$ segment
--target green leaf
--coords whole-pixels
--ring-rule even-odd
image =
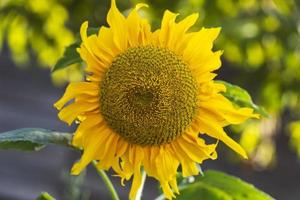
[[[80,56],[76,50],[80,45],[80,42],[76,42],[70,45],[71,46],[66,47],[65,51],[63,55],[64,56],[60,58],[52,69],[52,73],[58,70],[63,69],[73,64],[82,62],[82,60]]]
[[[50,195],[46,192],[42,192],[40,196],[35,199],[36,200],[55,200],[55,198]]]
[[[186,187],[180,191],[180,195],[175,199],[180,200],[185,200],[187,199],[192,200],[197,199],[202,200],[200,199],[207,200],[233,200],[231,196],[227,194],[223,191],[215,187],[201,183],[202,182],[198,182],[196,183],[189,185],[191,186]]]
[[[179,200],[186,200],[184,199],[195,200],[205,199],[214,200],[251,200],[255,199],[256,200],[275,200],[271,196],[259,190],[252,185],[243,181],[240,179],[233,176],[228,175],[224,173],[212,170],[208,170],[204,172],[204,176],[199,177],[194,183],[185,186],[181,188],[180,193],[176,199]]]
[[[49,130],[38,128],[26,128],[22,129],[19,129],[6,132],[0,134],[0,149],[17,149],[21,150],[34,151],[39,150],[45,146],[45,145],[52,144],[57,144],[70,147],[71,135],[72,134],[67,133],[63,133]]]
[[[80,36],[78,35],[76,40],[77,41],[67,47],[66,48],[64,53],[62,57],[60,58],[52,69],[52,73],[58,70],[64,69],[65,68],[73,64],[82,62],[82,60],[78,52],[77,53],[77,48],[79,48],[82,41],[81,40]],[[93,34],[97,34],[99,30],[99,28],[95,28],[91,27],[89,29],[88,27],[87,34],[88,36]]]
[[[231,84],[227,82],[218,80],[217,82],[222,84],[226,87],[227,91],[222,94],[228,99],[235,104],[242,107],[248,107],[253,109],[256,113],[260,114],[265,117],[269,117],[269,115],[264,108],[253,103],[252,99],[248,92],[244,89],[238,86]]]

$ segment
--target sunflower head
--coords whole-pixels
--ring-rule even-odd
[[[228,125],[241,123],[250,117],[255,117],[252,110],[248,108],[235,108],[220,92],[226,91],[224,85],[214,82],[215,72],[221,65],[220,57],[223,51],[212,51],[213,43],[221,28],[203,28],[195,32],[187,32],[192,25],[196,22],[198,15],[193,14],[176,23],[177,14],[165,10],[160,29],[152,32],[148,21],[139,16],[138,10],[147,5],[139,4],[131,11],[127,17],[123,16],[116,7],[115,0],[113,0],[107,17],[108,27],[101,27],[98,34],[87,36],[88,22],[83,23],[81,30],[82,43],[78,51],[81,57],[86,62],[86,81],[73,83],[68,86],[64,95],[55,105],[60,111],[59,115],[60,119],[70,124],[76,119],[80,122],[72,141],[73,145],[83,149],[82,158],[72,167],[72,174],[79,174],[93,159],[98,161],[97,168],[106,169],[112,168],[123,180],[133,179],[130,195],[130,199],[134,199],[141,182],[141,167],[145,170],[148,175],[157,179],[160,183],[166,198],[171,199],[178,190],[176,180],[176,174],[180,164],[183,176],[190,176],[199,174],[197,164],[206,159],[215,159],[217,155],[215,150],[217,142],[213,144],[206,144],[200,135],[205,134],[223,142],[243,157],[247,157],[243,149],[224,132],[223,127]]]
[[[185,129],[192,121],[196,113],[197,101],[197,91],[196,82],[187,64],[178,56],[166,48],[162,48],[154,46],[147,45],[143,46],[131,47],[115,57],[110,67],[107,71],[101,83],[100,90],[100,111],[109,126],[118,134],[130,143],[145,146],[163,145],[170,142],[182,134]]]

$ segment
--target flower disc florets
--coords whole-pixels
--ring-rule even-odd
[[[192,121],[196,113],[197,95],[197,90],[196,83],[187,64],[177,55],[167,49],[153,46],[140,46],[130,48],[115,58],[105,75],[101,83],[101,92],[100,96],[101,112],[109,126],[117,133],[131,143],[142,145],[160,145],[170,142],[183,133],[185,129]]]

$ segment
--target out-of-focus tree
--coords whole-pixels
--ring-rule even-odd
[[[225,66],[222,70],[224,76],[232,82],[247,88],[258,103],[265,106],[271,116],[261,122],[253,121],[243,125],[243,129],[236,127],[235,129],[243,130],[240,141],[251,156],[250,162],[256,166],[264,168],[275,162],[275,155],[276,149],[275,140],[282,130],[291,130],[291,144],[299,153],[300,145],[299,129],[294,125],[290,125],[291,129],[285,129],[286,125],[300,118],[300,34],[300,2],[296,0],[217,0],[210,1],[200,0],[129,0],[118,2],[125,14],[132,5],[139,2],[144,2],[151,5],[147,11],[147,15],[142,11],[142,15],[150,19],[153,25],[157,27],[165,9],[180,13],[182,18],[193,12],[200,13],[199,24],[193,28],[222,26],[221,37],[216,41],[218,49],[224,49],[223,62]],[[6,42],[16,63],[23,63],[33,56],[42,65],[50,67],[54,65],[56,59],[62,55],[65,46],[75,41],[80,25],[84,20],[89,20],[91,26],[98,27],[106,24],[105,16],[109,7],[110,1],[82,0],[83,1],[70,0],[1,0],[0,5],[0,45]],[[81,79],[80,66],[77,65],[54,73],[55,81]]]
[[[105,4],[90,0],[81,1],[69,0],[62,1],[58,0],[0,0],[0,51],[6,43],[11,53],[12,58],[17,65],[22,66],[30,66],[32,60],[40,66],[43,67],[51,68],[62,55],[66,46],[73,42],[76,38],[74,33],[78,31],[81,23],[85,20],[90,20],[94,22],[104,21],[104,17],[109,1]],[[53,74],[54,83],[60,84],[72,80],[78,80],[82,78],[81,67],[76,65]],[[96,9],[99,14],[95,17]],[[102,20],[97,21],[98,17]]]

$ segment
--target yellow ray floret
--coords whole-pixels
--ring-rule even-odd
[[[250,108],[237,108],[220,93],[226,90],[223,84],[214,82],[215,75],[214,71],[220,68],[222,51],[212,51],[213,43],[220,32],[221,28],[203,28],[195,32],[188,32],[191,26],[195,24],[199,14],[193,14],[178,22],[176,20],[178,15],[169,11],[165,11],[160,28],[152,33],[150,25],[146,19],[141,18],[138,11],[148,5],[138,4],[126,17],[117,9],[115,0],[112,0],[110,9],[107,16],[108,27],[101,27],[98,34],[87,36],[88,22],[83,23],[80,31],[82,42],[78,52],[86,64],[86,81],[75,83],[70,83],[61,99],[54,104],[59,111],[58,117],[69,124],[76,120],[79,124],[72,141],[73,145],[83,149],[83,154],[80,160],[72,167],[72,174],[78,175],[91,161],[97,160],[97,168],[107,170],[112,168],[121,179],[122,183],[126,180],[133,178],[129,198],[134,200],[142,180],[141,169],[145,170],[146,174],[158,180],[167,199],[173,199],[179,192],[176,180],[177,171],[180,165],[184,177],[200,174],[197,165],[207,159],[217,159],[216,147],[218,142],[209,145],[201,138],[201,134],[206,134],[224,143],[243,157],[248,158],[242,147],[232,139],[224,132],[223,127],[232,124],[239,124],[251,117],[257,117]]]

